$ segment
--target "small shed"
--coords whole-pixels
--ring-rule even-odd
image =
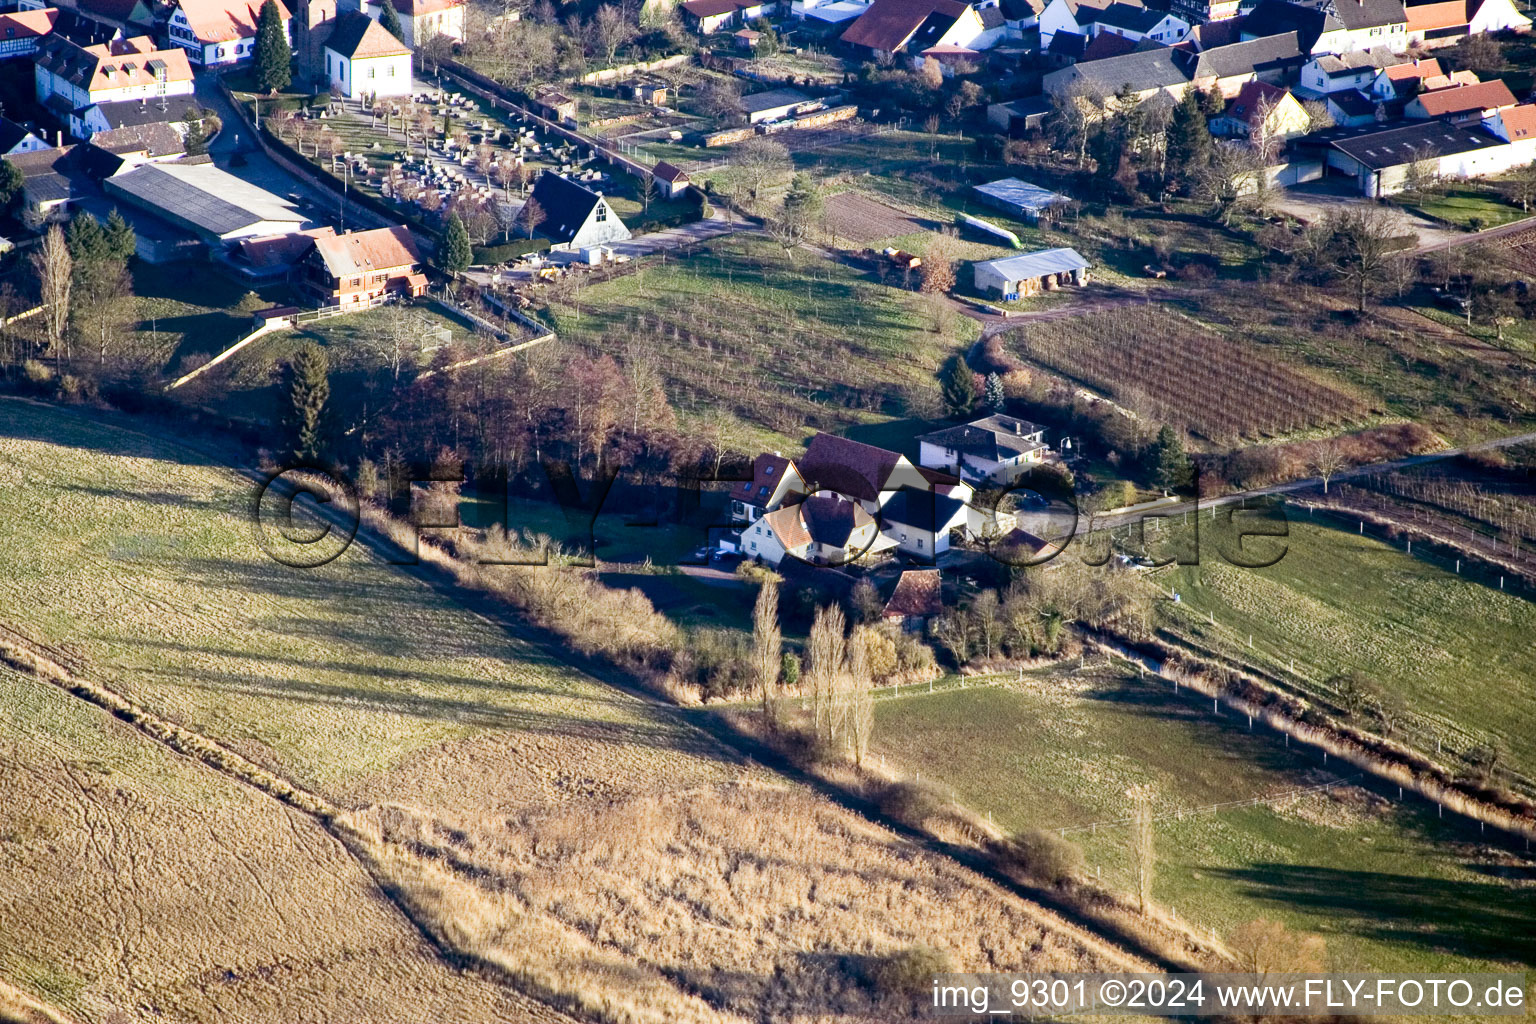
[[[1057,248],[1005,258],[978,262],[973,265],[974,284],[978,291],[1008,300],[1031,296],[1070,285],[1085,285],[1089,278],[1089,262],[1072,248]]]
[[[883,610],[883,619],[899,624],[904,630],[920,631],[930,619],[943,613],[941,572],[936,569],[922,569],[902,571]]]
[[[577,116],[577,100],[557,91],[540,92],[535,97],[535,105],[543,115],[554,121],[575,121]]]
[[[1034,224],[1053,207],[1070,202],[1069,197],[1016,178],[1007,178],[972,187],[984,204]]]
[[[745,28],[733,33],[733,38],[737,47],[744,50],[751,51],[755,50],[761,42],[762,34],[755,30]]]
[[[652,171],[654,179],[659,189],[667,199],[672,199],[676,198],[687,190],[691,182],[689,175],[682,169],[666,161],[661,161],[656,164]]]

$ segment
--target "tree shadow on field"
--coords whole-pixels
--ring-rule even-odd
[[[211,467],[228,473],[228,467],[201,453],[169,440],[146,436],[127,424],[118,425],[93,412],[50,406],[43,406],[19,399],[0,400],[0,437],[96,452],[114,456],[162,461],[177,465]]]
[[[699,732],[679,727],[662,716],[646,714],[647,708],[637,704],[635,718],[619,722],[488,701],[463,699],[404,690],[329,683],[298,679],[283,679],[188,669],[162,671],[161,678],[179,679],[182,688],[351,711],[409,716],[423,720],[526,734],[559,736],[624,747],[645,747],[721,760],[721,750]]]
[[[1340,930],[1391,943],[1417,945],[1434,952],[1536,965],[1536,890],[1488,881],[1453,881],[1382,872],[1348,871],[1323,867],[1262,863],[1240,869],[1208,868],[1209,873],[1241,883],[1250,896],[1283,908],[1300,909],[1335,922]]]
[[[201,499],[187,494],[160,490],[138,489],[127,491],[110,487],[68,483],[57,483],[51,485],[55,490],[123,502],[169,507],[220,514],[238,514],[244,511],[248,503],[239,498],[218,500]]]

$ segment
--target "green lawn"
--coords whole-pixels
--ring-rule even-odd
[[[1325,937],[1335,970],[1491,970],[1536,964],[1528,921],[1536,909],[1536,892],[1521,881],[1532,869],[1413,800],[1400,804],[1352,786],[1287,801],[1211,809],[1214,804],[1267,799],[1353,777],[1352,771],[1335,774],[1272,735],[1248,732],[1244,720],[1213,716],[1208,704],[1178,699],[1163,684],[1092,666],[1084,673],[1040,674],[1018,684],[923,693],[877,703],[874,751],[892,764],[952,789],[959,800],[1012,831],[1100,826],[1067,833],[1084,848],[1088,870],[1125,892],[1135,885],[1128,827],[1112,823],[1128,815],[1127,787],[1141,783],[1154,787],[1158,813],[1176,816],[1156,825],[1155,901],[1195,927],[1225,933],[1247,921],[1264,916]]]
[[[211,406],[237,418],[277,422],[284,408],[279,385],[281,369],[305,343],[313,342],[326,348],[331,370],[331,411],[338,423],[352,424],[366,403],[376,409],[386,398],[391,382],[385,355],[368,341],[368,336],[389,316],[397,315],[393,306],[309,322],[300,329],[265,336],[172,394],[189,403]],[[435,352],[445,344],[439,331],[447,331],[451,343],[471,344],[477,341],[472,326],[429,305],[411,306],[411,314],[420,319],[412,342],[421,346],[407,355],[419,368],[429,365]],[[249,321],[244,321],[238,334],[249,331]]]
[[[1308,519],[1305,509],[1292,508],[1284,556],[1271,568],[1242,570],[1217,557],[1211,530],[1202,532],[1202,565],[1162,569],[1156,579],[1179,593],[1181,603],[1163,605],[1171,629],[1287,673],[1292,668],[1302,683],[1327,695],[1329,678],[1350,670],[1362,672],[1404,702],[1421,747],[1441,741],[1448,757],[1492,741],[1516,771],[1536,775],[1536,645],[1536,604],[1498,587],[1496,578],[1473,579],[1470,564],[1458,576],[1451,566],[1428,562],[1374,537]]]
[[[944,305],[937,306],[939,330],[935,331],[934,306],[916,294],[888,287],[845,265],[801,249],[791,259],[775,242],[761,236],[738,235],[713,242],[691,258],[651,258],[641,270],[555,298],[547,312],[563,339],[594,352],[607,352],[621,359],[637,339],[657,353],[672,401],[687,420],[724,410],[735,418],[734,447],[742,451],[799,446],[811,429],[838,431],[911,415],[932,415],[937,405],[937,369],[976,337],[976,324]]]
[[[1404,200],[1403,205],[1431,217],[1470,229],[1476,219],[1478,229],[1489,228],[1529,216],[1517,206],[1510,204],[1492,188],[1456,187],[1417,203]]]
[[[269,306],[294,300],[292,289],[281,281],[252,291],[250,286],[218,271],[206,263],[149,264],[135,259],[130,264],[138,342],[144,350],[163,356],[166,373],[186,372],[188,358],[213,356],[252,329],[251,312]]]

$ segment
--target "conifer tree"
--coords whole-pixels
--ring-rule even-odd
[[[443,235],[435,254],[435,260],[438,267],[447,273],[458,273],[469,267],[473,259],[473,249],[467,229],[463,221],[457,213],[451,213]]]
[[[297,352],[286,368],[286,389],[289,405],[286,421],[293,457],[304,462],[319,459],[325,446],[325,422],[326,406],[329,398],[328,359],[323,349],[310,342]]]
[[[381,26],[399,41],[405,42],[402,24],[392,0],[381,0],[381,14],[379,20]]]
[[[973,411],[978,397],[974,376],[962,357],[955,357],[945,370],[941,380],[941,389],[945,405],[951,415],[957,417],[967,416]]]
[[[1200,172],[1210,161],[1213,142],[1206,115],[1202,107],[1200,94],[1192,89],[1186,92],[1182,100],[1172,111],[1166,137],[1166,179],[1171,185],[1186,186],[1198,178]]]
[[[255,67],[258,85],[263,92],[272,92],[286,89],[291,81],[291,66],[292,53],[284,31],[279,10],[274,0],[265,0],[260,12],[255,50]]]

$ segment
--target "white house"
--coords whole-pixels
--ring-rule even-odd
[[[549,240],[553,248],[569,251],[626,240],[633,237],[603,194],[546,169],[535,183],[531,198],[544,217],[534,226],[536,233]]]
[[[965,481],[980,485],[1010,485],[1032,467],[1043,463],[1049,451],[1044,442],[1044,428],[1024,420],[1001,414],[995,414],[974,421],[919,436],[919,462],[923,467],[953,474]]]
[[[740,554],[777,567],[786,557],[820,565],[844,565],[895,547],[896,543],[881,535],[877,521],[859,503],[833,493],[818,493],[763,515],[741,533]]]
[[[1133,42],[1149,40],[1171,46],[1182,41],[1192,28],[1188,22],[1166,11],[1150,9],[1138,3],[1116,2],[1104,8],[1079,7],[1078,24],[1082,33],[1091,39],[1101,34],[1112,34]]]
[[[1003,22],[999,15],[995,28],[989,28],[976,8],[957,0],[875,0],[840,36],[841,42],[854,50],[874,56],[904,52],[916,55],[929,48],[941,46],[982,49],[992,45],[1001,34]]]
[[[1379,45],[1399,54],[1407,49],[1407,11],[1402,0],[1354,0],[1320,3],[1297,0],[1261,0],[1245,17],[1240,31],[1245,41],[1292,31],[1297,32],[1303,51],[1309,55],[1340,54],[1356,51],[1370,51]]]
[[[176,0],[167,23],[168,37],[172,43],[185,49],[192,63],[207,67],[228,66],[250,59],[254,54],[258,22],[264,0]],[[285,38],[292,42],[290,12],[281,0],[273,0],[278,9]]]
[[[0,117],[0,156],[10,156],[18,154],[34,152],[50,148],[48,143],[26,127],[7,118]]]
[[[1316,96],[1354,89],[1366,90],[1371,87],[1382,69],[1402,63],[1401,59],[1382,46],[1370,51],[1353,51],[1342,54],[1325,54],[1314,57],[1302,66],[1300,77],[1300,85],[1304,93]]]
[[[731,489],[732,515],[737,522],[753,522],[769,510],[780,507],[791,494],[804,494],[805,485],[794,462],[778,453],[762,453],[754,461],[752,479],[742,481]]]
[[[346,98],[358,99],[368,96],[388,97],[410,95],[412,79],[411,50],[368,16],[358,12],[349,12],[337,17],[336,25],[324,46],[326,80]]]
[[[1452,44],[1466,35],[1512,30],[1521,32],[1530,30],[1531,21],[1517,9],[1511,0],[1442,0],[1437,2],[1414,5],[1407,8],[1407,38],[1409,43],[1423,47],[1435,47]]]
[[[40,47],[33,66],[37,100],[54,111],[63,120],[73,111],[94,104],[192,94],[194,77],[184,49],[157,50],[149,38],[144,36],[84,47],[56,35],[48,37]]]
[[[405,44],[413,50],[434,36],[441,36],[453,41],[462,42],[465,38],[465,0],[393,0],[400,23]],[[382,15],[382,3],[378,0],[369,0],[365,11],[376,20]]]

